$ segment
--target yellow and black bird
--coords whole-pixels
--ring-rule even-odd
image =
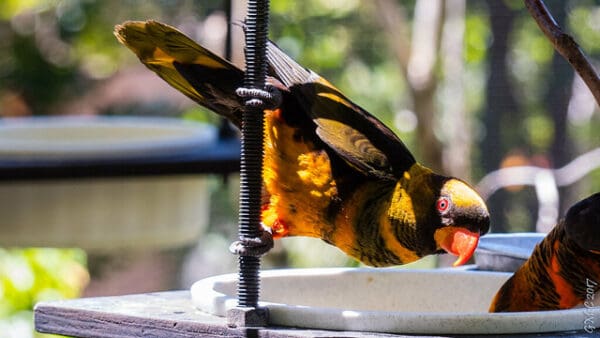
[[[531,256],[500,289],[495,296],[490,307],[490,312],[538,311],[566,309],[585,304],[594,304],[595,293],[600,290],[600,193],[597,193],[571,206],[566,215],[535,248]]]
[[[268,84],[281,90],[281,105],[277,108],[265,111],[262,222],[276,237],[289,236],[308,236],[320,238],[362,262],[374,266],[388,266],[408,263],[430,254],[449,253],[459,256],[454,265],[464,264],[471,256],[481,235],[489,230],[489,216],[485,203],[469,185],[458,179],[439,175],[419,164],[398,137],[375,117],[353,103],[322,77],[296,63],[270,42],[268,48],[269,71]],[[244,72],[196,43],[172,27],[153,21],[141,22],[126,22],[115,27],[115,34],[119,41],[133,51],[146,66],[191,99],[225,117],[240,128],[242,107],[235,90],[243,85]]]

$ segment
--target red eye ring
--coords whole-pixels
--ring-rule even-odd
[[[446,197],[441,197],[437,200],[436,205],[436,207],[439,212],[442,213],[446,212],[449,208],[450,204],[450,200]]]

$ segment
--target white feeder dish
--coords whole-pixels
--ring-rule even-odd
[[[546,235],[545,233],[536,233],[525,232],[521,233],[495,233],[487,234],[481,237],[477,248],[474,255],[475,263],[480,270],[493,271],[514,272],[530,257],[536,245],[542,241]]]
[[[208,223],[209,196],[203,175],[182,174],[178,175],[94,177],[95,165],[113,165],[126,168],[132,162],[176,156],[192,149],[201,149],[213,144],[217,136],[216,129],[209,125],[172,118],[120,117],[39,117],[33,118],[0,118],[0,161],[50,169],[75,167],[83,165],[91,174],[76,178],[2,180],[0,187],[0,246],[33,246],[78,247],[88,250],[103,251],[118,249],[160,248],[176,247],[196,241]]]
[[[585,318],[600,318],[600,308],[578,309],[538,312],[488,313],[488,308],[495,293],[509,277],[511,273],[455,270],[444,269],[436,270],[330,268],[326,269],[297,269],[262,271],[261,278],[260,306],[268,307],[270,325],[336,330],[344,330],[412,334],[505,334],[553,332],[582,330]],[[191,288],[193,302],[198,309],[217,316],[225,316],[228,309],[236,306],[237,273],[212,277],[198,281]]]

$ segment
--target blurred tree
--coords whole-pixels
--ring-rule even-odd
[[[573,146],[574,140],[582,140],[579,136],[568,136],[572,126],[568,118],[573,96],[573,70],[560,55],[554,52],[552,46],[519,2],[488,1],[490,25],[494,39],[489,51],[488,65],[489,77],[487,84],[485,104],[483,109],[484,137],[481,143],[481,162],[484,172],[489,172],[499,167],[522,165],[532,165],[557,168],[566,164],[576,156]],[[537,200],[531,188],[511,187],[495,194],[488,200],[492,216],[492,229],[499,232],[520,230],[535,231]],[[580,1],[547,3],[556,20],[569,32],[568,22],[569,12],[575,3],[579,6],[586,6],[585,13],[593,13],[597,5]],[[581,197],[576,185],[561,190],[560,199],[563,208]],[[586,26],[591,20],[581,20],[574,31],[584,31],[580,26]],[[575,36],[577,41],[590,39],[589,31],[586,38]]]
[[[437,0],[431,1],[416,1],[413,18],[412,36],[409,40],[409,23],[403,6],[398,1],[390,0],[377,0],[375,4],[376,21],[380,24],[387,39],[387,44],[391,49],[408,85],[411,96],[412,106],[417,119],[417,144],[421,157],[420,161],[435,171],[442,171],[442,146],[434,132],[437,128],[435,116],[436,106],[435,97],[439,79],[436,75],[436,67],[439,62],[439,53],[444,16],[443,3]]]
[[[464,59],[466,16],[466,0],[449,0],[444,2],[446,18],[443,29],[441,51],[441,62],[444,76],[442,80],[441,93],[442,99],[439,106],[442,113],[439,119],[444,126],[445,136],[443,140],[444,146],[442,152],[442,162],[448,174],[471,181],[472,175],[472,153],[474,117],[467,109],[465,87],[465,57]],[[441,129],[438,124],[437,130]]]
[[[481,164],[484,172],[491,172],[499,167],[507,151],[517,146],[521,147],[525,146],[522,135],[519,131],[521,125],[515,122],[522,119],[513,91],[508,64],[508,56],[510,51],[509,38],[513,28],[516,13],[502,1],[487,0],[490,15],[489,22],[493,39],[488,53],[489,57],[487,61],[489,76],[486,89],[486,97],[483,109],[484,136],[480,143],[482,151]],[[507,232],[507,222],[505,208],[507,192],[501,191],[491,197],[488,203],[491,216],[492,232]]]
[[[549,66],[550,70],[547,79],[547,86],[544,96],[543,94],[544,109],[548,112],[552,122],[552,140],[548,149],[550,162],[551,167],[561,167],[565,165],[574,158],[573,144],[569,135],[568,110],[569,103],[571,99],[574,75],[574,70],[570,65],[556,50],[552,55],[552,59]],[[569,186],[561,189],[561,199],[560,209],[562,214],[574,203],[579,200],[577,186]],[[559,2],[555,2],[548,4],[549,8],[559,25],[564,26],[566,22],[567,14],[567,4]]]

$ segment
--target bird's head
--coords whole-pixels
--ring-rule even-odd
[[[581,248],[600,254],[600,193],[596,193],[574,204],[567,212],[564,222],[566,234],[571,239],[577,243]]]
[[[453,265],[456,266],[466,263],[471,257],[477,247],[480,236],[486,233],[489,229],[490,218],[488,210],[483,200],[475,190],[466,183],[456,178],[444,178],[441,183],[441,187],[438,194],[434,199],[433,212],[436,216],[435,219],[438,226],[434,231],[433,236],[437,252],[446,252],[458,256]]]
[[[450,253],[458,257],[453,266],[463,265],[471,258],[479,242],[479,237],[489,230],[490,217],[486,204],[477,192],[465,182],[456,178],[451,178],[436,174],[424,167],[417,164],[410,169],[396,187],[390,210],[390,217],[396,226],[396,235],[400,244],[415,255],[404,257],[403,264],[428,255],[435,254]]]

